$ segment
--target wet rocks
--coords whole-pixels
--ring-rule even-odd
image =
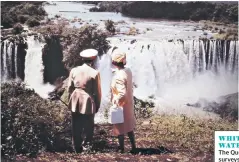
[[[136,39],[133,40],[129,43],[134,44],[136,41],[137,43]]]

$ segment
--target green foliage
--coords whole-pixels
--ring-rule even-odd
[[[162,2],[138,1],[140,2],[135,2],[127,3],[123,4],[121,12],[125,15],[134,17],[147,18],[163,18],[177,20],[188,20],[190,19],[196,21],[200,20],[204,20],[221,21],[226,23],[231,22],[237,22],[238,20],[238,5],[236,4],[223,4],[219,3],[201,2],[189,2],[185,3],[171,2]]]
[[[37,17],[38,21],[39,20],[43,19],[46,14],[46,13],[42,6],[42,2],[22,2],[10,1],[12,2],[7,1],[3,1],[2,3],[1,1],[1,26],[2,24],[4,28],[9,28],[11,27],[18,22],[23,23],[25,23],[29,18],[30,17]]]
[[[71,28],[66,26],[66,24],[62,23],[63,24],[54,25],[50,25],[39,28],[40,29],[36,28],[36,32],[38,32],[44,35],[57,35],[59,36],[63,51],[63,62],[65,66],[65,67],[69,72],[73,67],[77,66],[82,65],[82,59],[79,54],[82,51],[89,48],[93,48],[97,50],[98,50],[100,56],[106,53],[110,46],[109,47],[109,42],[107,39],[107,33],[104,32],[93,25],[87,25],[83,26],[80,28]]]
[[[63,102],[68,103],[69,101],[68,97],[69,95],[68,91],[66,90],[64,90],[63,95],[62,93],[61,99]]]
[[[23,30],[23,29],[22,25],[18,23],[19,24],[14,25],[13,30],[12,30],[14,34],[20,34]]]
[[[13,17],[12,19],[11,15],[5,14],[4,16],[4,13],[0,13],[2,14],[1,17],[1,25],[5,28],[11,28],[13,26],[14,22]]]
[[[106,22],[105,20],[105,24],[106,30],[107,30],[112,33],[114,34],[116,30],[114,24],[115,23],[111,20],[107,20]]]
[[[135,115],[137,119],[140,118],[148,118],[152,116],[153,115],[152,111],[153,113],[152,108],[154,107],[154,103],[140,100],[141,99],[137,99],[135,96],[134,99],[134,107]]]
[[[19,22],[23,24],[28,20],[30,16],[28,15],[18,15],[17,18],[18,22]]]
[[[38,20],[34,17],[29,18],[26,22],[26,24],[30,27],[39,26],[40,24],[39,20]]]
[[[191,154],[206,152],[213,155],[214,149],[214,137],[213,135],[215,130],[237,130],[237,122],[232,123],[222,119],[218,120],[204,119],[205,120],[200,119],[190,118],[183,115],[179,116],[173,115],[162,115],[152,119],[152,123],[154,124],[151,131],[154,133],[151,136],[151,138],[161,145],[163,142],[166,146],[170,146],[178,150],[179,147],[182,150],[190,150]]]
[[[68,34],[68,38],[71,40],[68,40],[71,44],[67,51],[64,51],[64,55],[63,62],[64,62],[67,69],[70,69],[76,66],[82,65],[82,59],[79,54],[82,51],[89,48],[93,48],[97,50],[98,50],[99,54],[100,55],[104,54],[109,48],[109,43],[107,40],[107,35],[97,28],[97,26],[93,26],[87,25],[82,27],[78,30],[74,31],[73,32],[72,34]]]
[[[2,117],[1,121],[2,131],[1,137],[2,149],[2,155],[6,158],[14,158],[16,154],[24,154],[28,155],[33,156],[43,151],[62,151],[69,150],[71,146],[70,129],[70,111],[64,106],[58,103],[53,102],[43,99],[39,96],[32,90],[27,88],[21,83],[11,82],[13,83],[5,83],[1,85],[1,113]]]
[[[88,10],[91,12],[105,12],[107,10],[104,8],[93,7]]]

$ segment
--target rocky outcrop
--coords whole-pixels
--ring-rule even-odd
[[[28,46],[26,42],[25,42],[23,38],[20,38],[18,42],[17,41],[18,46],[16,47],[18,47],[17,52],[18,50],[17,55],[18,59],[16,59],[20,62],[18,64],[17,62],[17,67],[18,71],[17,72],[19,77],[23,80],[24,80],[25,76],[25,71],[24,73],[25,67],[25,58],[27,53],[26,49],[27,51]]]
[[[64,65],[62,61],[63,59],[63,50],[61,45],[59,36],[55,35],[50,35],[52,36],[45,36],[45,45],[43,48],[42,52],[42,56],[44,68],[44,81],[45,83],[48,82],[52,84],[54,84],[57,79],[63,76],[67,76],[68,75],[68,71],[64,68]]]
[[[188,102],[187,106],[191,106],[199,108],[203,108],[206,111],[213,112],[220,115],[221,118],[224,118],[232,120],[238,120],[238,93],[233,93],[235,94],[231,94],[219,97],[216,101],[209,101],[206,99],[201,99],[197,102],[193,104],[189,104]]]

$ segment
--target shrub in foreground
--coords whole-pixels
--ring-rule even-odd
[[[50,101],[43,99],[39,96],[32,90],[27,88],[21,83],[5,83],[1,85],[2,90],[1,109],[1,121],[2,131],[1,138],[2,156],[5,158],[14,158],[18,154],[24,154],[32,156],[44,151],[65,151],[71,149],[70,120],[70,111],[64,106],[58,103]]]

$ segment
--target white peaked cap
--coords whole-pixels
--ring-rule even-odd
[[[97,57],[98,53],[98,51],[94,49],[85,49],[87,50],[83,50],[80,54],[81,57],[88,59],[95,59]]]

